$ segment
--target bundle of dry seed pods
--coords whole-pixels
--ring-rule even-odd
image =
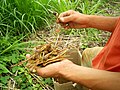
[[[34,52],[31,56],[31,57],[24,61],[26,61],[27,62],[26,67],[29,68],[30,71],[32,72],[36,72],[35,67],[38,66],[43,67],[49,64],[60,61],[65,59],[67,50],[69,49],[65,48],[60,48],[56,47],[50,43],[48,44],[40,45],[36,47],[35,48]]]
[[[17,66],[19,66],[23,64],[24,63],[26,63],[26,67],[32,72],[36,72],[35,68],[36,66],[43,67],[49,64],[56,62],[61,61],[67,58],[67,59],[71,59],[71,57],[69,57],[69,50],[74,48],[79,50],[80,45],[79,41],[80,43],[79,39],[80,41],[80,37],[68,36],[61,36],[59,37],[50,37],[47,39],[46,40],[46,44],[36,46],[33,52],[30,57],[31,58],[25,59],[27,60],[22,61],[19,63],[15,65],[12,65],[12,67]]]

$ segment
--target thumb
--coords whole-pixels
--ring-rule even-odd
[[[46,69],[45,71],[44,68],[35,67],[35,71],[36,70],[38,75],[43,77],[47,77],[46,73]]]
[[[47,66],[42,68],[36,67],[35,68],[36,70],[38,75],[45,78],[48,77],[52,77],[53,71],[54,70],[49,69]]]
[[[31,55],[30,54],[26,54],[26,58],[29,59]]]
[[[58,75],[58,71],[59,71],[57,67],[59,63],[58,61],[58,63],[54,63],[50,65],[48,65],[42,68],[37,67],[35,68],[37,72],[37,74],[43,77],[57,77]]]

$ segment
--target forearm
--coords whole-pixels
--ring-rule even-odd
[[[108,17],[100,16],[92,15],[88,15],[89,21],[88,26],[92,28],[96,28],[102,30],[113,32],[114,28],[115,30],[116,23],[118,19],[118,17]]]
[[[74,65],[72,66],[70,67],[72,68],[67,68],[61,71],[60,74],[67,79],[72,80],[70,81],[76,82],[85,86],[93,90],[120,90],[120,73],[111,72],[100,70],[90,68]]]

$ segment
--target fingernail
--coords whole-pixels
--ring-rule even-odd
[[[64,18],[62,16],[60,19],[61,22],[64,22]]]
[[[67,28],[69,27],[65,27],[65,30],[69,29]]]
[[[30,56],[30,54],[26,54],[26,58],[29,58]]]

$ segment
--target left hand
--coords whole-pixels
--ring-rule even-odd
[[[52,77],[57,78],[55,77],[59,78],[57,77],[63,77],[64,78],[62,74],[60,73],[63,72],[68,72],[69,71],[69,67],[70,69],[73,63],[70,61],[66,59],[64,60],[63,60],[59,62],[54,63],[46,66],[42,68],[37,67],[35,68],[37,72],[37,74],[43,77]],[[29,58],[30,56],[30,54],[28,54],[27,53],[26,58]]]

